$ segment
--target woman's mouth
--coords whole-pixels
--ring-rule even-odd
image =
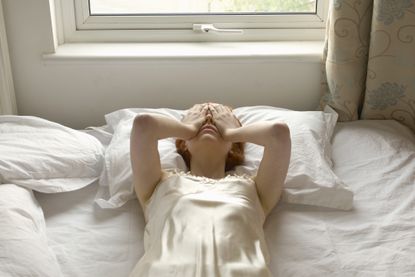
[[[201,132],[206,132],[204,131],[208,132],[212,132],[217,133],[217,132],[216,128],[211,125],[206,125],[202,127],[200,131]]]

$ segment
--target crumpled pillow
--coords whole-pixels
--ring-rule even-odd
[[[104,147],[96,138],[90,135],[38,117],[26,116],[10,116],[0,116],[0,183],[11,183],[42,192],[48,193],[72,191],[86,186],[97,180],[102,170],[104,155]]]
[[[32,190],[11,184],[0,184],[0,250],[0,276],[20,276],[43,277],[62,277],[63,275],[55,255],[48,245],[46,233],[46,227],[42,209],[33,194]]]
[[[237,107],[233,111],[243,125],[250,124],[258,121],[277,120],[287,123],[290,129],[292,144],[291,160],[282,196],[282,200],[289,203],[312,205],[347,210],[352,209],[353,199],[353,194],[343,182],[336,175],[332,170],[331,151],[331,139],[337,119],[337,115],[332,109],[326,112],[316,111],[295,111],[266,106]],[[100,180],[101,188],[98,192],[95,201],[101,208],[116,208],[121,206],[129,200],[135,198],[130,160],[129,143],[131,129],[134,118],[137,114],[148,113],[161,114],[179,120],[185,114],[185,110],[165,109],[122,109],[106,115],[107,124],[113,128],[114,133],[110,144],[106,151],[104,168]],[[162,169],[169,169],[176,168],[183,171],[188,171],[182,158],[176,151],[174,138],[159,140],[159,151]],[[263,155],[263,147],[247,142],[245,152],[245,164],[235,168],[235,173],[242,174],[255,175]]]

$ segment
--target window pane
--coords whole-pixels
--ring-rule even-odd
[[[317,0],[90,0],[90,11],[91,15],[121,15],[144,14],[210,14],[234,14],[247,13],[251,14],[274,13],[316,13]]]

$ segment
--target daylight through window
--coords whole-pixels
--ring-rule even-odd
[[[285,14],[290,13],[303,14],[316,13],[317,4],[317,0],[141,0],[89,0],[90,15],[147,15],[162,14],[166,15],[173,14],[175,15],[180,14],[274,14],[281,13]]]

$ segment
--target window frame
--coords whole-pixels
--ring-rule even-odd
[[[151,15],[139,17],[135,16],[125,16],[89,15],[89,0],[55,0],[55,10],[58,28],[63,33],[59,37],[59,43],[70,42],[151,42],[228,41],[266,41],[289,40],[323,40],[328,10],[328,0],[318,0],[317,10],[316,14],[279,14],[275,16],[271,15],[167,15],[157,16]],[[218,28],[243,29],[243,35],[202,33],[196,33],[191,29],[194,23],[214,24]],[[159,23],[162,18],[164,23]]]

